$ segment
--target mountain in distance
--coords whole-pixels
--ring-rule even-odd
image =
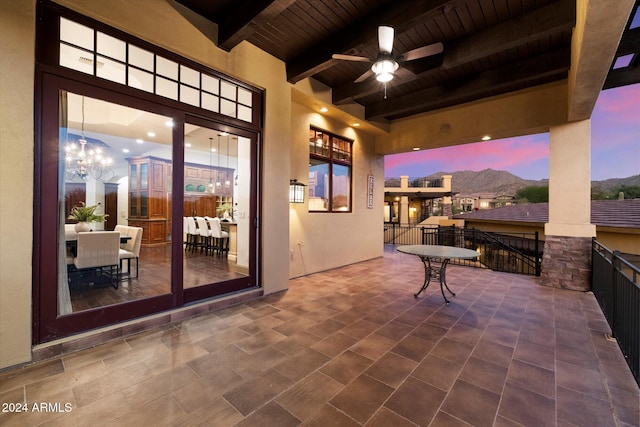
[[[531,186],[546,186],[550,183],[548,179],[536,180],[529,180],[521,178],[507,171],[488,169],[480,171],[473,171],[469,170],[453,172],[440,172],[429,175],[425,178],[439,178],[443,175],[452,175],[452,192],[463,194],[492,193],[499,195],[515,195],[518,190],[524,187]],[[640,174],[625,178],[614,178],[601,181],[592,181],[592,187],[598,187],[602,190],[606,191],[620,185],[630,185],[640,186]]]

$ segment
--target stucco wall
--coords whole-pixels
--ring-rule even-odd
[[[306,270],[297,269],[299,275],[311,269],[318,271],[382,255],[382,208],[383,162],[381,157],[373,155],[373,138],[363,132],[357,133],[338,123],[325,124],[309,116],[309,112],[300,107],[292,117],[291,85],[287,83],[284,63],[245,42],[227,53],[217,48],[211,39],[215,38],[216,26],[195,17],[174,1],[144,0],[126,1],[58,0],[60,4],[243,81],[265,89],[261,176],[261,226],[262,250],[260,283],[267,294],[287,289],[290,263],[290,213],[288,198],[288,179],[297,176],[303,178],[308,172],[308,127],[311,123],[358,141],[355,153],[353,215],[326,215],[322,218],[300,215],[300,227],[296,228],[293,242],[304,241],[304,250],[315,256],[304,257]],[[29,361],[31,357],[32,298],[32,272],[31,268],[33,228],[34,90],[35,1],[8,2],[0,11],[0,43],[2,58],[0,135],[2,148],[0,224],[0,369]],[[376,177],[375,209],[366,209],[366,176],[370,173]],[[302,169],[291,172],[291,155],[294,142],[295,164]],[[310,220],[319,221],[311,227]]]
[[[0,368],[26,361],[30,359],[32,288],[31,278],[33,182],[33,121],[34,37],[35,3],[28,1],[3,2],[0,12],[0,118],[0,147],[2,154],[0,158]]]
[[[383,211],[384,187],[383,157],[375,154],[373,137],[350,127],[332,120],[308,107],[297,103],[292,103],[292,134],[294,140],[291,151],[291,178],[307,184],[308,180],[309,150],[309,126],[312,125],[340,136],[354,140],[353,148],[352,213],[310,213],[306,204],[291,204],[289,208],[290,222],[290,239],[288,251],[290,260],[289,275],[295,277],[329,269],[381,256],[383,252]],[[374,209],[367,208],[367,176],[370,174],[374,176]]]

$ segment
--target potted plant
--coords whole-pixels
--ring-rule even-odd
[[[109,214],[96,214],[95,212],[98,206],[99,205],[88,206],[83,202],[81,202],[81,206],[77,206],[77,205],[72,208],[68,219],[72,219],[78,221],[74,228],[76,232],[83,232],[90,231],[89,222],[104,222]]]
[[[221,212],[224,219],[228,220],[232,218],[230,214],[233,208],[232,204],[228,202],[225,202],[216,208],[217,215],[220,215]]]

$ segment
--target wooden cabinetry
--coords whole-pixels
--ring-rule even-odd
[[[86,183],[70,183],[66,182],[65,185],[65,223],[74,223],[77,221],[68,219],[71,209],[75,206],[79,206],[86,201]]]
[[[129,217],[128,224],[132,226],[143,227],[142,244],[147,245],[155,245],[164,244],[170,240],[171,224],[170,196],[171,192],[170,184],[171,166],[170,162],[164,159],[148,157],[129,158]]]
[[[217,196],[210,194],[197,194],[185,193],[184,198],[184,207],[183,212],[184,216],[209,216],[211,217],[216,216],[216,204]]]
[[[207,166],[198,164],[186,163],[184,180],[185,182],[184,203],[183,216],[220,216],[221,214],[217,209],[224,203],[231,203],[233,192],[233,185],[234,169],[211,166]]]
[[[118,215],[118,183],[104,183],[105,195],[105,203],[104,212],[108,215],[105,222],[105,230],[109,231],[113,231],[117,223]]]
[[[129,190],[128,225],[143,228],[142,245],[156,245],[165,244],[171,240],[171,228],[172,220],[171,216],[172,196],[171,190],[172,165],[169,160],[152,157],[134,157],[128,159],[129,165]],[[184,204],[183,211],[183,216],[217,216],[217,209],[224,203],[231,204],[233,193],[233,185],[234,169],[223,168],[187,163],[184,170],[185,178]],[[215,192],[209,192],[209,182],[213,183]]]

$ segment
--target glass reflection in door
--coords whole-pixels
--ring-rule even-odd
[[[172,118],[61,90],[59,103],[58,232],[58,316],[170,293],[171,251],[170,247],[171,211]],[[104,231],[118,233],[119,238],[114,246]],[[88,207],[93,216],[84,221],[83,213]],[[120,271],[120,258],[124,258]]]
[[[185,124],[185,135],[183,234],[184,258],[183,273],[183,285],[184,289],[230,281],[249,276],[249,232],[250,178],[250,141],[246,138],[191,124]]]

